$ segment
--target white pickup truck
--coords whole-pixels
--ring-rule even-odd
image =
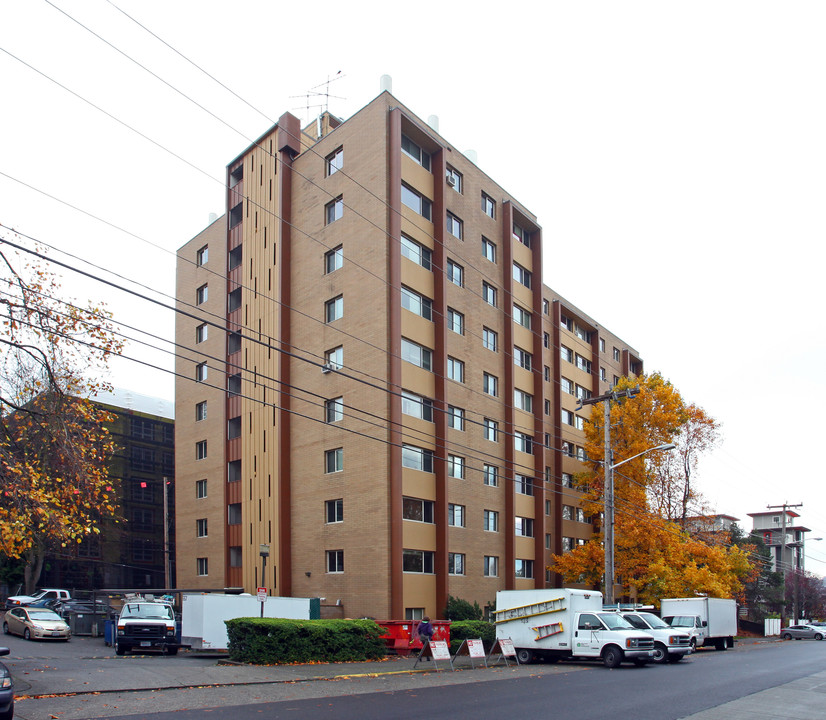
[[[63,601],[72,599],[69,590],[62,589],[44,588],[34,595],[30,596],[26,595],[13,596],[6,598],[6,609],[10,609],[17,606],[25,605],[45,599],[52,599],[58,601]]]
[[[511,639],[520,662],[526,663],[538,658],[552,663],[562,659],[600,659],[607,668],[615,668],[626,660],[641,666],[654,659],[655,639],[650,633],[636,629],[615,611],[603,611],[601,592],[572,589],[544,589],[499,591],[496,597],[495,623],[497,639]]]

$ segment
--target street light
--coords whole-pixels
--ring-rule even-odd
[[[613,471],[620,466],[650,452],[672,450],[677,446],[671,443],[662,444],[644,451],[617,463],[613,463],[613,451],[606,442],[606,459],[603,463],[604,467],[604,509],[605,519],[604,524],[605,528],[604,541],[605,565],[605,583],[604,604],[609,605],[614,605],[614,494]]]

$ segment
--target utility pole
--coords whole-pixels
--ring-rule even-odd
[[[604,426],[604,510],[603,533],[604,555],[604,605],[614,605],[614,514],[613,453],[611,444],[610,425],[610,403],[622,397],[630,399],[639,393],[639,388],[630,388],[623,391],[613,391],[600,396],[578,401],[583,405],[595,404],[599,402],[603,402]]]
[[[768,509],[782,509],[782,519],[781,524],[782,530],[780,562],[778,564],[778,568],[781,572],[783,581],[782,585],[781,628],[786,626],[785,598],[786,594],[786,572],[784,568],[786,552],[786,532],[787,508],[795,508],[802,507],[802,503],[791,505],[785,502],[783,505],[773,506],[767,506]],[[797,621],[798,613],[799,585],[799,573],[793,561],[791,564],[795,574],[794,598],[793,605],[793,611],[795,622]]]

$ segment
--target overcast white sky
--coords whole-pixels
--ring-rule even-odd
[[[785,502],[803,504],[801,521],[826,539],[826,484],[816,458],[824,427],[824,258],[826,5],[821,2],[516,2],[420,2],[414,5],[318,1],[306,6],[259,0],[52,0],[0,3],[0,222],[170,295],[174,294],[174,251],[207,224],[209,212],[223,212],[224,166],[286,110],[307,120],[304,95],[340,71],[343,77],[330,85],[329,111],[346,119],[378,94],[381,74],[393,76],[393,94],[420,116],[439,115],[441,135],[460,149],[476,149],[479,166],[537,215],[544,230],[545,282],[640,351],[648,371],[658,370],[723,424],[725,442],[701,467],[700,487],[717,511],[736,516],[750,529],[748,514]],[[72,296],[106,298],[120,321],[172,338],[173,317],[95,283],[66,280]],[[119,359],[113,367],[113,383],[145,393],[173,397],[172,376]],[[213,83],[116,9],[120,8],[247,100],[260,114]],[[56,9],[61,9],[203,106],[198,108]],[[826,543],[808,542],[808,569],[826,575]],[[126,354],[171,369],[172,356],[132,345]],[[58,86],[56,81],[192,164],[181,161]],[[128,231],[115,230],[40,193],[52,196]]]

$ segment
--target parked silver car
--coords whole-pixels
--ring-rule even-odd
[[[823,640],[826,635],[826,628],[808,624],[792,625],[782,630],[781,635],[782,639],[793,639],[797,640],[804,639],[808,639]]]

